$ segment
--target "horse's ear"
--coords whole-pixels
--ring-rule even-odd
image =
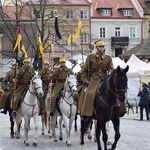
[[[128,72],[129,68],[128,64],[127,67],[123,70],[126,72]]]
[[[120,71],[120,66],[118,65],[117,69],[116,67],[117,73]]]

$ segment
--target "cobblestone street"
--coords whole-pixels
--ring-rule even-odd
[[[33,120],[31,120],[31,129],[29,132],[30,146],[26,147],[23,142],[24,140],[23,124],[22,123],[21,134],[22,135],[20,139],[10,139],[10,129],[9,116],[7,115],[0,114],[0,123],[1,121],[0,128],[0,150],[52,150],[77,150],[81,149],[80,146],[80,134],[79,130],[76,134],[72,128],[71,137],[71,141],[72,145],[68,148],[65,142],[66,135],[65,132],[65,127],[63,130],[64,139],[63,141],[59,141],[54,143],[52,138],[49,138],[48,134],[46,129],[45,135],[41,135],[41,120],[39,119],[38,143],[37,147],[33,147],[32,144],[32,140],[34,133],[34,129]],[[120,119],[120,127],[121,137],[117,145],[117,146],[116,150],[150,150],[150,143],[149,139],[150,135],[150,122],[145,120],[143,121],[139,121],[139,114],[134,114],[130,113],[132,114],[126,115]],[[87,150],[96,150],[98,145],[94,142],[93,138],[89,141],[85,135],[85,145],[84,149]],[[111,122],[110,124],[110,131],[109,135],[112,142],[113,140],[114,133],[113,128]],[[78,129],[80,129],[79,118],[78,120]],[[59,131],[57,127],[56,131],[58,136]]]

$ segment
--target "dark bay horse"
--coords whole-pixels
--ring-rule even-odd
[[[102,137],[104,144],[104,150],[107,150],[107,144],[108,136],[106,130],[106,121],[107,123],[110,119],[112,121],[115,132],[115,135],[114,142],[112,145],[111,150],[114,150],[121,135],[120,134],[120,129],[119,131],[120,125],[120,121],[119,117],[120,113],[120,108],[118,104],[119,100],[120,102],[125,100],[125,95],[127,88],[127,78],[126,74],[129,68],[129,66],[128,66],[124,69],[123,69],[118,66],[117,69],[114,70],[106,80],[101,83],[100,84],[97,90],[95,97],[94,105],[94,109],[93,113],[92,118],[97,120],[96,135],[98,150],[102,150],[101,144],[100,141],[100,135],[102,130]],[[81,145],[83,149],[84,141],[84,135],[86,126],[86,122],[85,120],[81,120]]]

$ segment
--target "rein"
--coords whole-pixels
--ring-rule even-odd
[[[73,99],[73,93],[71,89],[76,85],[74,85],[70,86],[68,82],[67,83],[68,85],[70,90],[67,90],[65,86],[64,90],[64,94],[63,97],[62,97],[65,102],[70,106],[70,110],[69,119],[71,117],[72,111],[72,105],[76,103],[73,101],[74,102],[70,104],[65,98],[66,97],[67,98],[71,98],[72,97]],[[65,96],[65,92],[72,93],[68,96],[70,97],[67,97]]]

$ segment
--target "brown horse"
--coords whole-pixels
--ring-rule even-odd
[[[102,150],[101,144],[100,141],[100,135],[102,130],[104,146],[104,150],[107,150],[107,144],[108,136],[106,130],[106,121],[107,123],[110,119],[112,122],[114,127],[115,133],[115,139],[113,144],[112,145],[111,150],[114,150],[116,147],[116,145],[121,135],[120,134],[119,127],[120,129],[120,121],[119,116],[120,112],[120,108],[118,104],[118,100],[120,101],[124,101],[125,99],[125,95],[127,88],[127,78],[126,74],[129,68],[128,66],[124,69],[123,69],[118,66],[117,69],[114,70],[107,79],[100,84],[98,88],[95,96],[94,109],[92,118],[97,120],[96,134],[96,138],[97,142],[98,150]],[[86,122],[85,120],[81,120],[81,145],[83,149],[84,141],[84,135],[86,126]]]

